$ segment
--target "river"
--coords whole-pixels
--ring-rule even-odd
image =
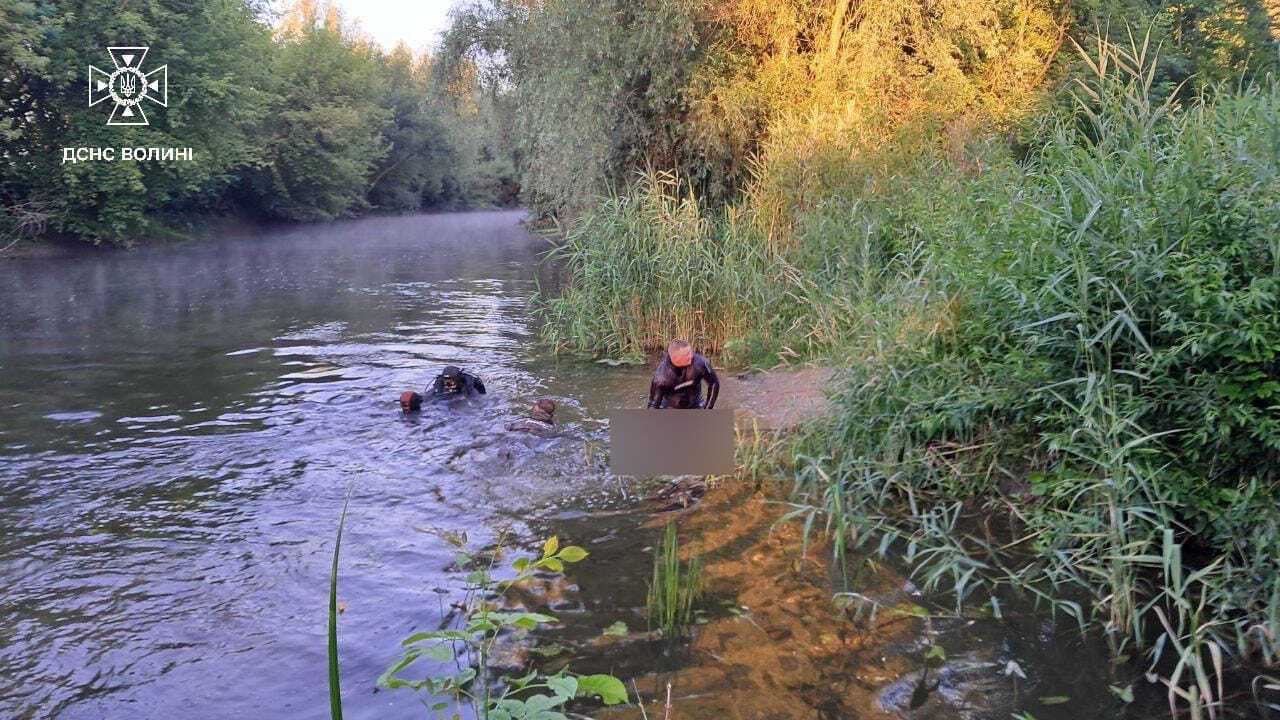
[[[599,434],[609,408],[642,402],[647,386],[638,371],[556,359],[539,346],[527,310],[545,243],[524,232],[517,211],[368,219],[162,248],[45,260],[13,260],[0,267],[0,470],[0,716],[22,718],[327,717],[324,635],[328,568],[343,499],[352,496],[342,559],[342,657],[349,717],[421,717],[422,706],[408,693],[371,693],[371,681],[395,656],[399,638],[439,619],[439,592],[460,587],[450,548],[433,531],[466,531],[478,545],[506,526],[531,543],[547,518],[580,512],[611,497],[603,471],[583,457],[583,444]],[[518,416],[538,397],[555,398],[566,435],[580,439],[517,448],[518,466],[464,447]],[[416,419],[402,419],[395,401],[401,389],[422,389],[446,363],[481,374],[490,394],[465,408],[428,408]]]
[[[641,407],[648,387],[646,369],[558,358],[540,343],[527,305],[539,286],[544,241],[525,232],[519,211],[372,218],[138,250],[0,263],[0,718],[39,718],[327,718],[326,629],[329,570],[340,512],[350,497],[339,572],[341,669],[346,718],[360,720],[430,717],[413,693],[377,691],[373,681],[396,657],[405,635],[442,625],[466,582],[447,537],[465,536],[473,549],[507,533],[526,552],[552,534],[591,551],[561,582],[542,583],[530,604],[563,620],[542,639],[578,672],[614,672],[652,703],[647,717],[661,717],[667,692],[681,720],[732,718],[1006,718],[1021,708],[1040,718],[1098,717],[1117,711],[1100,645],[1031,611],[1004,619],[947,617],[947,598],[931,602],[885,562],[857,557],[852,580],[833,575],[817,545],[805,555],[797,523],[776,523],[786,507],[742,482],[721,480],[702,507],[681,515],[682,541],[704,558],[707,590],[693,635],[674,645],[646,633],[645,594],[665,517],[653,518],[635,499],[645,488],[621,483],[604,467],[605,417],[612,408]],[[440,366],[457,364],[483,377],[489,393],[476,401],[403,416],[395,400],[404,389],[424,389]],[[559,437],[515,439],[501,429],[542,396],[558,401]],[[888,608],[874,620],[832,606],[832,592],[844,586]],[[946,663],[925,683],[920,659],[933,647],[946,650]],[[633,631],[625,639],[604,631],[619,621]],[[643,718],[633,707],[608,717]],[[726,384],[725,405],[739,400]]]

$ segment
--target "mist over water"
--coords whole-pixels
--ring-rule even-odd
[[[423,707],[408,693],[373,693],[372,683],[410,630],[434,624],[461,584],[449,548],[431,529],[467,531],[474,545],[510,526],[526,541],[546,532],[543,521],[580,515],[612,498],[613,484],[586,446],[603,438],[603,419],[611,408],[640,406],[646,387],[643,371],[556,360],[540,347],[527,310],[544,244],[519,226],[520,212],[498,212],[369,219],[182,246],[0,264],[0,637],[0,717],[40,717],[327,717],[324,626],[332,542],[343,499],[352,493],[340,575],[342,663],[348,718],[420,717]],[[421,389],[448,363],[482,375],[490,395],[458,406],[427,406],[418,418],[402,418],[394,401],[401,390]],[[513,438],[499,430],[539,396],[557,400],[563,436],[549,440]]]

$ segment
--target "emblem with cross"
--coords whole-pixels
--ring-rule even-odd
[[[91,65],[89,71],[89,107],[111,98],[115,105],[107,125],[149,125],[142,107],[142,100],[149,100],[163,107],[167,107],[167,65],[163,65],[148,73],[143,73],[141,68],[149,47],[107,47],[115,68],[111,73]]]

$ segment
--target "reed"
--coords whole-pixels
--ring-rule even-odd
[[[839,400],[835,421],[802,439],[794,516],[839,538],[838,555],[855,547],[901,554],[928,589],[951,593],[957,603],[997,603],[1001,592],[1017,592],[1106,635],[1117,658],[1146,655],[1146,672],[1166,687],[1171,713],[1216,718],[1232,705],[1231,668],[1261,673],[1276,665],[1280,634],[1280,529],[1275,487],[1280,437],[1274,415],[1274,378],[1280,376],[1280,205],[1280,86],[1248,86],[1187,97],[1153,88],[1154,50],[1143,36],[1121,47],[1101,40],[1083,56],[1089,73],[1077,84],[1077,111],[1053,120],[1043,145],[1024,163],[998,166],[960,185],[956,196],[936,200],[955,214],[920,221],[927,270],[916,281],[938,296],[917,306],[947,311],[932,327],[912,313],[885,314]]]
[[[704,591],[701,560],[693,557],[687,564],[680,562],[679,547],[675,523],[671,522],[666,526],[661,547],[655,554],[653,574],[647,595],[647,603],[649,630],[660,630],[665,638],[671,639],[679,637],[693,624],[695,608]]]
[[[1124,45],[1101,40],[1077,48],[1082,68],[1069,106],[1039,118],[1019,158],[992,143],[960,163],[938,153],[920,152],[879,175],[864,163],[824,166],[824,184],[787,206],[785,243],[770,223],[779,208],[755,206],[753,197],[724,211],[707,211],[670,176],[648,174],[633,193],[613,198],[571,230],[556,255],[570,270],[568,291],[545,305],[547,337],[561,347],[635,353],[681,334],[714,349],[772,358],[817,354],[849,368],[833,420],[795,440],[794,513],[810,532],[829,532],[838,562],[855,548],[900,553],[930,590],[951,592],[958,606],[976,602],[998,608],[1000,593],[1015,592],[1106,636],[1117,658],[1131,658],[1166,687],[1172,710],[1214,718],[1232,703],[1231,669],[1271,678],[1280,656],[1280,431],[1275,398],[1280,396],[1280,87],[1275,81],[1190,92],[1156,84],[1156,50],[1146,36],[1132,34]],[[1268,681],[1258,680],[1260,702],[1276,704]]]
[[[338,653],[337,620],[338,616],[337,583],[341,541],[349,502],[349,496],[344,502],[336,535],[330,576],[327,636],[328,640],[327,649],[330,712],[332,720],[342,720],[343,714]]]

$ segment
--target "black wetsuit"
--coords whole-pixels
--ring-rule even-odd
[[[648,408],[670,408],[689,409],[698,408],[713,409],[718,395],[720,385],[717,376],[705,358],[700,353],[694,353],[692,361],[687,367],[679,368],[672,364],[669,355],[665,354],[661,362],[655,371],[650,387]],[[708,386],[706,403],[703,405],[701,387],[704,381]]]
[[[459,395],[469,396],[476,393],[481,394],[486,394],[486,390],[480,378],[464,371],[451,375],[457,385],[452,391],[445,388],[445,381],[448,376],[443,373],[436,378],[430,390],[431,395],[438,398]]]

